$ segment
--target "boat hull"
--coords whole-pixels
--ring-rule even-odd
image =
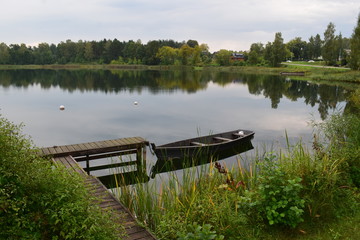
[[[253,146],[251,140],[254,136],[254,132],[246,130],[237,130],[228,132],[205,136],[175,142],[159,146],[151,145],[158,159],[151,171],[151,177],[153,178],[155,174],[182,169],[208,163],[230,157],[247,151],[253,149]],[[240,132],[244,134],[237,134]]]
[[[225,153],[227,154],[232,151],[236,154],[237,150],[241,144],[250,141],[254,136],[254,132],[247,130],[237,130],[233,131],[222,133],[199,137],[171,143],[159,146],[152,145],[154,151],[158,159],[171,159],[175,158],[186,159],[190,159],[195,157],[204,156],[216,158],[217,157],[221,157],[221,154]]]

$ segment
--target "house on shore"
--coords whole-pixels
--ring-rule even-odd
[[[238,53],[232,53],[231,58],[232,61],[244,61],[245,59],[244,54]]]

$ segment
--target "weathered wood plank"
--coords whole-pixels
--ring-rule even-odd
[[[64,152],[69,152],[69,150],[66,145],[62,145],[64,146],[58,146],[57,148],[57,152],[61,153]]]
[[[115,221],[125,226],[125,230],[128,236],[124,239],[134,240],[143,238],[153,240],[156,238],[150,234],[147,230],[137,224],[136,221],[126,208],[115,198],[97,178],[88,175],[84,172],[84,178],[87,188],[91,195],[92,195],[98,199],[93,203],[96,204],[106,211],[111,211],[114,217],[114,221]],[[80,167],[76,161],[70,156],[65,157],[60,157],[53,159],[56,163],[64,165],[66,168],[76,170]]]
[[[85,175],[87,175],[83,168],[70,156],[66,157],[65,158],[65,159],[71,166],[74,170],[80,174]]]
[[[48,148],[41,148],[40,151],[40,155],[50,155],[51,154]]]
[[[131,138],[126,138],[109,140],[94,142],[83,143],[77,144],[58,146],[49,147],[41,149],[41,155],[53,155],[54,157],[61,156],[71,155],[76,156],[91,154],[95,154],[103,152],[119,151],[131,148],[143,147],[149,143],[140,137],[133,137]]]
[[[126,138],[92,142],[59,146],[48,147],[40,149],[39,154],[45,156],[49,155],[53,157],[53,160],[56,164],[65,166],[69,170],[79,173],[83,178],[87,189],[91,195],[98,199],[92,204],[96,204],[103,209],[112,213],[115,221],[125,226],[126,231],[128,235],[127,239],[131,240],[140,239],[146,240],[150,239],[152,240],[156,238],[143,227],[139,226],[135,219],[131,214],[106,188],[97,178],[88,175],[84,170],[77,162],[74,158],[76,156],[85,156],[89,155],[89,158],[95,159],[99,158],[115,156],[123,154],[135,154],[137,149],[144,147],[149,143],[140,137],[134,137],[132,138]],[[127,163],[116,163],[120,166],[129,164]]]
[[[78,144],[73,144],[71,145],[73,149],[74,148],[75,151],[81,151],[81,146]]]
[[[128,143],[126,139],[128,138],[123,138],[121,139],[117,139],[113,140],[117,143],[115,144],[121,145],[125,145],[123,146],[128,145]]]
[[[134,150],[130,149],[131,150],[116,151],[109,153],[101,153],[94,155],[90,155],[89,157],[85,157],[81,156],[80,157],[76,157],[76,161],[81,162],[81,161],[92,160],[103,158],[105,158],[117,156],[127,155],[132,154],[134,154],[138,151]]]
[[[56,155],[57,151],[56,150],[57,147],[55,146],[53,147],[48,148],[48,149],[50,153],[50,155]]]

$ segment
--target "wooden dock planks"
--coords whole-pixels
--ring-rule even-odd
[[[102,141],[92,142],[77,144],[41,148],[40,155],[44,155],[46,156],[50,155],[53,157],[57,157],[66,156],[70,155],[74,157],[84,155],[88,155],[95,154],[99,152],[103,153],[107,152],[134,149],[148,145],[147,141],[140,137],[129,137],[131,138],[126,138],[110,140]]]
[[[73,157],[95,154],[107,153],[119,151],[127,151],[142,148],[149,144],[142,137],[134,137],[132,138],[126,138],[77,144],[41,148],[39,154],[43,156],[51,156],[55,164],[64,166],[71,171],[77,172],[84,178],[86,187],[89,192],[99,200],[93,203],[96,204],[101,208],[107,211],[111,211],[115,221],[124,226],[127,234],[126,240],[155,240],[156,238],[144,228],[137,223],[135,218],[108,190],[100,181],[98,178],[88,175]]]
[[[92,195],[99,199],[99,201],[93,203],[99,205],[103,209],[107,211],[111,211],[114,218],[121,225],[125,226],[125,230],[127,234],[126,240],[155,240],[156,238],[149,232],[144,228],[138,225],[135,219],[129,211],[119,202],[97,178],[92,176],[88,175],[74,159],[74,158],[70,156],[62,157],[53,158],[53,161],[57,164],[63,165],[64,166],[71,171],[78,172],[85,180],[85,184],[87,189],[90,193]]]

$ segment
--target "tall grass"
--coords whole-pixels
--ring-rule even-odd
[[[359,118],[334,115],[324,123],[314,123],[314,139],[312,149],[307,148],[301,141],[293,145],[288,141],[287,149],[265,153],[256,152],[252,162],[245,167],[240,156],[236,165],[229,169],[224,165],[219,165],[214,162],[207,167],[187,169],[180,174],[173,173],[166,175],[166,180],[155,181],[151,184],[142,184],[118,187],[117,191],[119,199],[135,213],[138,219],[153,230],[160,239],[175,239],[195,230],[189,226],[194,223],[211,228],[215,235],[227,239],[271,239],[277,235],[279,239],[300,238],[305,232],[309,237],[322,235],[318,230],[343,218],[349,218],[360,215],[359,193],[356,187],[356,181],[359,177],[358,169],[360,152]],[[205,227],[196,229],[200,232]],[[347,230],[356,232],[355,228]]]

